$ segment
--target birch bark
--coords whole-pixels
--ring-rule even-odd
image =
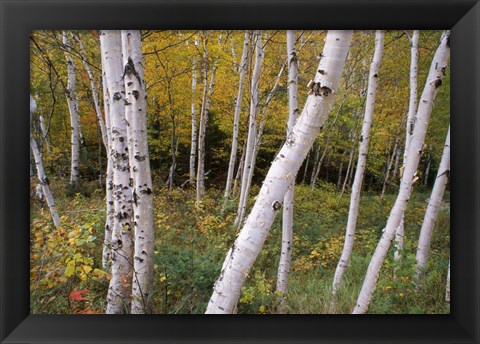
[[[197,126],[196,103],[196,99],[197,77],[197,60],[194,56],[192,66],[192,93],[191,116],[191,146],[189,166],[189,182],[191,187],[194,184],[196,175],[195,167],[197,144]],[[198,39],[196,36],[195,41],[195,47],[198,48]]]
[[[44,196],[50,211],[55,226],[57,227],[61,225],[60,218],[56,208],[54,200],[53,195],[49,187],[49,183],[48,179],[45,174],[43,164],[42,157],[37,144],[34,138],[30,128],[30,144],[32,152],[34,156],[35,163],[37,172],[38,182],[41,187]],[[37,109],[37,105],[33,97],[30,94],[30,123],[33,116]]]
[[[424,275],[429,253],[432,235],[438,213],[440,209],[441,203],[447,182],[448,182],[450,167],[450,129],[449,127],[440,164],[434,186],[433,187],[429,202],[421,229],[416,256],[417,267],[416,265],[416,277],[417,283],[419,286]]]
[[[69,53],[65,53],[67,65],[68,77],[66,95],[70,116],[71,126],[71,161],[70,184],[77,184],[79,177],[80,153],[80,142],[81,138],[80,127],[80,120],[78,112],[78,101],[76,91],[76,84],[75,65],[73,60]],[[68,51],[70,48],[70,43],[65,30],[62,34],[63,38],[63,43]]]
[[[255,44],[255,63],[252,75],[251,88],[251,97],[249,119],[249,126],[246,150],[245,160],[242,177],[242,182],[240,192],[239,204],[236,218],[234,224],[239,227],[244,218],[247,204],[249,185],[249,176],[254,166],[252,167],[255,142],[257,134],[258,93],[258,82],[264,55],[263,50],[261,37],[262,33],[259,29],[253,33],[253,37]]]
[[[335,272],[332,288],[333,295],[335,295],[342,282],[345,270],[349,263],[353,247],[360,202],[362,184],[364,177],[367,160],[370,132],[372,126],[378,82],[378,74],[383,52],[384,40],[384,32],[380,30],[376,31],[374,56],[370,68],[365,112],[359,146],[359,152],[357,166],[351,194],[351,198],[347,223],[346,232],[343,250]]]
[[[277,212],[281,208],[283,199],[296,174],[313,143],[321,127],[325,122],[331,109],[342,72],[353,31],[328,31],[322,57],[318,69],[325,73],[316,72],[315,80],[309,83],[311,90],[302,113],[288,138],[271,166],[255,203],[236,241],[227,254],[219,277],[214,286],[214,290],[206,310],[207,314],[217,313],[222,314],[232,313],[240,295],[241,289],[248,274],[262,247]]]
[[[287,292],[288,284],[288,275],[290,270],[292,250],[293,232],[293,218],[294,192],[295,176],[285,195],[284,200],[282,223],[282,243],[280,259],[277,276],[277,284],[276,288],[282,295]],[[287,47],[288,69],[288,87],[289,115],[287,125],[287,140],[290,137],[298,115],[298,63],[295,45],[296,37],[296,33],[292,30],[287,30]]]
[[[422,150],[433,105],[438,89],[442,83],[448,63],[449,53],[450,55],[449,31],[446,31],[442,36],[440,44],[434,56],[420,101],[416,117],[415,125],[404,172],[401,181],[400,190],[395,203],[392,209],[383,233],[370,262],[353,314],[361,314],[366,313],[377,281],[379,271],[384,261],[409,199],[411,194],[414,178]]]
[[[133,238],[133,200],[130,174],[129,149],[127,141],[127,123],[125,115],[125,89],[122,78],[123,70],[120,30],[100,31],[101,52],[105,78],[104,82],[107,88],[108,103],[107,108],[109,112],[107,116],[110,128],[110,145],[109,156],[112,169],[112,180],[107,185],[107,189],[111,190],[111,197],[113,204],[113,219],[112,236],[108,244],[111,250],[111,276],[107,299],[107,314],[117,314],[128,313],[131,299],[133,268],[133,249],[134,245]]]
[[[153,196],[147,136],[146,109],[146,94],[143,65],[144,65],[142,51],[140,30],[121,30],[124,73],[123,78],[125,90],[125,114],[127,125],[128,149],[130,161],[130,176],[133,187],[133,200],[135,239],[133,266],[134,271],[132,291],[132,302],[131,313],[136,314],[149,312],[153,282],[154,231],[153,218]]]
[[[247,70],[247,66],[250,34],[247,30],[245,33],[243,48],[243,51],[239,68],[240,75],[239,76],[239,83],[237,96],[235,105],[234,118],[232,141],[232,145],[227,176],[227,180],[225,192],[224,197],[226,201],[230,196],[236,159],[237,159],[238,142],[239,124],[240,122],[241,106],[243,98],[243,94],[245,75]],[[232,51],[234,52],[233,46]]]

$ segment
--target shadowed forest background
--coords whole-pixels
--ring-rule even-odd
[[[144,192],[153,195],[153,283],[144,312],[159,314],[205,314],[216,281],[223,269],[222,265],[256,200],[263,182],[287,139],[289,111],[289,66],[286,31],[245,32],[224,30],[220,31],[140,31],[145,93],[147,138],[152,188]],[[412,31],[384,31],[383,55],[376,78],[378,82],[358,211],[354,247],[340,287],[332,294],[332,282],[343,248],[362,133],[376,33],[372,31],[354,31],[332,109],[294,179],[293,232],[287,291],[279,291],[277,277],[282,247],[282,213],[277,215],[253,268],[248,272],[235,308],[235,313],[350,314],[356,304],[367,270],[397,197],[404,168],[407,120],[410,104]],[[31,158],[30,308],[36,314],[105,313],[112,270],[103,258],[107,217],[106,178],[110,147],[101,122],[105,120],[105,60],[101,56],[100,33],[96,31],[36,31],[31,33],[31,94],[37,106],[31,115],[31,134],[38,148],[45,175],[39,184],[34,153]],[[441,314],[450,312],[450,301],[445,301],[450,252],[450,212],[448,183],[436,216],[427,264],[422,269],[422,282],[418,281],[416,256],[420,233],[435,182],[444,172],[439,170],[450,121],[450,69],[445,68],[435,99],[413,184],[413,190],[404,213],[403,247],[398,252],[394,241],[382,265],[367,313],[386,314]],[[328,31],[295,31],[299,115],[312,92],[311,80],[317,75],[330,73],[318,69]],[[418,31],[417,103],[421,104],[421,97],[434,56],[444,35],[441,31]],[[252,104],[255,112],[251,185],[246,191],[245,215],[238,221],[245,155],[251,122]],[[72,183],[72,126],[68,97],[76,99],[79,119],[79,145],[78,178]],[[192,149],[192,141],[199,145],[202,114],[206,117],[204,141],[204,185],[197,185],[197,175],[192,176],[192,153],[195,175],[198,170],[198,149]],[[226,190],[233,138],[236,104],[239,108],[238,147],[231,172],[230,190]],[[59,223],[54,222],[41,184],[48,186],[54,199]],[[242,99],[237,102],[243,54],[246,59]],[[264,53],[255,82],[259,44]],[[75,83],[75,96],[70,86],[73,79]]]

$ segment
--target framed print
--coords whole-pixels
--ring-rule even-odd
[[[289,342],[403,342],[476,343],[480,341],[479,252],[479,73],[480,5],[475,1],[240,1],[1,1],[1,212],[0,339],[1,343],[201,342]]]

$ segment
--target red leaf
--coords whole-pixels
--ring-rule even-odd
[[[84,294],[88,293],[88,289],[85,289],[81,290],[75,290],[70,293],[70,297],[72,300],[81,301],[86,300],[86,298],[84,296]]]

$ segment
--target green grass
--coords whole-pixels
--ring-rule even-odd
[[[292,256],[292,269],[289,279],[289,291],[286,297],[288,312],[302,314],[350,313],[354,306],[371,256],[378,241],[396,195],[387,195],[383,203],[375,194],[364,194],[360,206],[356,240],[351,262],[346,272],[344,283],[333,300],[331,293],[332,278],[342,249],[350,196],[345,193],[341,199],[333,186],[323,183],[312,192],[308,186],[295,186],[294,241]],[[32,199],[31,206],[32,231],[31,236],[31,313],[44,313],[103,312],[109,277],[101,273],[101,254],[105,216],[104,193],[93,184],[81,185],[83,192],[74,194],[65,182],[54,179],[52,186],[58,209],[64,224],[62,231],[55,229],[49,216],[48,209]],[[176,190],[157,189],[155,199],[155,271],[152,313],[203,313],[227,251],[237,236],[237,230],[232,226],[236,207],[235,202],[229,202],[223,212],[222,190],[209,189],[202,203],[201,213],[195,212],[195,190]],[[394,263],[392,248],[384,265],[368,313],[436,313],[449,313],[449,306],[444,301],[445,284],[449,255],[449,194],[445,194],[445,204],[440,213],[435,227],[427,273],[422,289],[416,293],[412,278],[416,245],[430,191],[421,190],[414,193],[405,216],[405,247],[401,264]],[[275,289],[281,238],[281,215],[279,214],[243,289],[238,306],[238,313],[276,313],[279,301]],[[65,276],[67,258],[76,255],[84,258],[91,270],[83,275],[80,270],[71,276]],[[72,291],[87,289],[84,300],[74,300],[69,296]],[[396,279],[392,273],[396,267]]]

